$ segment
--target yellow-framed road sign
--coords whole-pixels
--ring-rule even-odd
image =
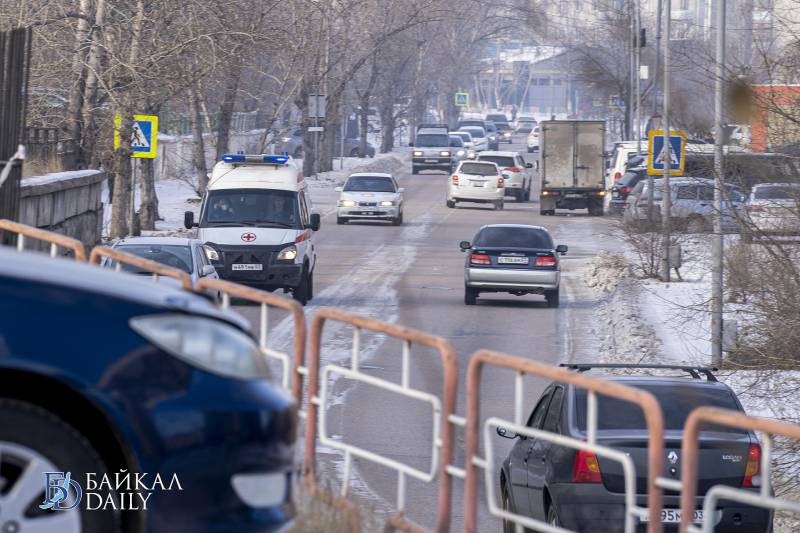
[[[144,115],[134,115],[133,120],[133,128],[131,138],[131,157],[136,158],[156,158],[157,152],[158,116]],[[121,124],[121,118],[118,114],[115,118],[114,139],[114,150],[119,149],[120,141],[119,135]]]
[[[666,154],[663,130],[650,130],[648,137],[648,149],[647,172],[652,175],[664,175]],[[680,176],[684,174],[685,164],[686,132],[670,130],[670,156],[669,171],[671,176]]]

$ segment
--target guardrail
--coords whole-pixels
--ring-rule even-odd
[[[306,337],[306,322],[303,307],[294,300],[272,293],[221,280],[202,278],[195,285],[195,291],[214,290],[219,291],[223,296],[221,305],[225,310],[231,306],[231,298],[243,299],[260,305],[259,326],[259,346],[265,357],[272,358],[281,362],[282,366],[281,386],[291,393],[296,400],[300,416],[304,416],[305,412],[301,410],[303,398],[302,394],[303,376],[306,372],[305,363]],[[274,307],[286,310],[290,313],[294,326],[294,342],[293,355],[268,348],[269,318],[269,307]]]
[[[447,340],[421,331],[353,314],[338,309],[326,308],[315,313],[311,327],[308,364],[308,411],[305,441],[305,481],[312,490],[317,486],[315,463],[316,442],[318,433],[321,444],[344,453],[344,470],[340,497],[345,499],[348,493],[353,456],[397,471],[397,512],[388,519],[386,528],[417,532],[426,530],[405,517],[406,475],[430,484],[439,477],[439,496],[435,531],[441,533],[449,532],[452,501],[452,479],[445,469],[452,461],[454,445],[454,429],[448,421],[455,411],[458,373],[458,367],[455,349]],[[430,404],[433,413],[432,444],[430,468],[425,471],[346,442],[330,438],[327,432],[326,415],[329,376],[334,374],[400,395]],[[403,341],[401,360],[401,380],[399,384],[362,373],[360,365],[360,342],[362,330],[386,335]],[[443,389],[442,398],[412,387],[410,383],[411,344],[430,347],[437,351],[441,359],[443,370]],[[321,367],[322,335],[326,322],[335,322],[353,326],[353,345],[350,360],[350,368],[332,364]]]
[[[505,511],[496,505],[494,463],[490,454],[492,450],[491,429],[504,425],[520,434],[549,441],[562,446],[590,451],[616,461],[623,465],[626,507],[625,532],[633,532],[636,522],[635,517],[648,519],[648,533],[657,533],[663,530],[660,517],[663,501],[663,491],[655,482],[663,470],[664,426],[661,408],[654,396],[646,391],[630,387],[537,362],[497,352],[481,350],[471,356],[467,373],[466,460],[464,508],[466,533],[477,533],[478,477],[476,467],[484,468],[488,506],[491,514],[515,524],[548,532],[563,532],[568,530],[552,526],[542,521]],[[587,390],[587,442],[546,431],[526,427],[523,423],[523,379],[525,373],[580,387]],[[648,509],[636,507],[636,488],[635,467],[630,457],[619,451],[597,444],[597,393],[638,405],[644,413],[648,431]],[[494,417],[488,418],[483,424],[487,458],[479,457],[481,371],[485,365],[508,369],[516,372],[514,396],[514,422]]]
[[[90,264],[100,265],[104,257],[105,258],[116,261],[114,268],[117,272],[121,271],[123,263],[152,273],[153,277],[157,280],[159,276],[171,277],[179,281],[184,289],[192,291],[193,287],[191,278],[186,272],[128,253],[101,246],[96,246],[91,252],[89,259]]]
[[[800,440],[800,425],[790,424],[773,420],[748,416],[741,412],[709,407],[699,407],[691,412],[684,427],[682,447],[683,462],[681,468],[681,512],[680,533],[712,533],[715,525],[712,519],[718,501],[723,499],[775,510],[788,510],[800,514],[800,503],[772,496],[771,465],[772,436],[775,435]],[[707,492],[703,501],[704,521],[701,528],[692,526],[691,522],[696,506],[699,436],[700,429],[702,423],[712,423],[741,429],[761,432],[763,436],[763,443],[761,447],[760,470],[761,485],[758,493],[721,485],[712,486]]]
[[[49,243],[50,245],[50,257],[58,256],[58,247],[64,248],[72,252],[73,257],[78,261],[86,261],[86,253],[84,245],[79,241],[64,235],[30,226],[5,219],[0,220],[0,230],[17,234],[17,239],[16,248],[20,251],[25,249],[26,238],[30,238]]]

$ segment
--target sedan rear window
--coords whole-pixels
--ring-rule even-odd
[[[386,177],[361,176],[357,177],[352,177],[348,179],[343,190],[347,192],[384,192],[391,193],[396,192],[392,179]]]
[[[188,273],[192,273],[192,257],[191,250],[188,246],[172,245],[148,244],[132,244],[119,246],[114,249],[135,255],[182,271]],[[129,264],[121,264],[122,271],[138,274],[153,274],[151,272]],[[116,268],[116,261],[111,260],[106,264],[110,268]]]
[[[648,384],[636,386],[653,394],[661,406],[666,430],[682,430],[691,411],[700,406],[716,407],[739,411],[739,407],[730,391],[708,387],[665,384]],[[601,395],[598,395],[598,430],[643,430],[647,428],[643,413],[638,405]],[[587,393],[585,389],[577,389],[575,394],[576,404],[576,419],[578,427],[582,432],[586,430]],[[715,427],[713,431],[734,432],[742,432],[733,428]]]
[[[462,164],[458,171],[467,174],[486,176],[493,176],[498,174],[498,168],[493,164],[467,162]]]
[[[462,130],[470,134],[474,138],[481,138],[485,137],[485,132],[483,128],[479,127],[463,127]]]
[[[754,199],[795,199],[800,198],[800,187],[792,186],[767,186],[765,187],[757,187],[754,192]]]
[[[532,228],[496,226],[483,228],[476,237],[474,245],[476,247],[526,248],[533,249],[545,249],[549,250],[553,249],[553,243],[549,234],[544,230]]]
[[[493,156],[489,156],[479,155],[478,160],[481,161],[486,161],[496,163],[500,168],[507,167],[515,167],[514,157]]]

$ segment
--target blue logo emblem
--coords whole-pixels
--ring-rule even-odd
[[[69,510],[78,506],[81,500],[83,491],[80,484],[71,478],[71,472],[45,472],[45,501],[39,505],[40,509],[65,510]]]

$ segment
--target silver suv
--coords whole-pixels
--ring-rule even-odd
[[[418,130],[416,134],[412,152],[412,174],[417,174],[422,170],[442,170],[449,173],[453,170],[453,158],[454,150],[451,146],[448,130],[445,126],[444,128],[423,128]]]

